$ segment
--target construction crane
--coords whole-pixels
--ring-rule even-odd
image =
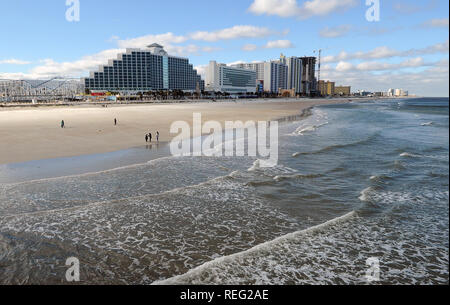
[[[321,72],[321,55],[323,50],[321,49],[317,50],[314,50],[314,53],[318,53],[318,83],[320,82]]]

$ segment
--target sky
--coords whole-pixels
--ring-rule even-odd
[[[316,50],[322,49],[322,64],[321,79],[333,81],[338,85],[351,85],[353,90],[385,91],[390,88],[400,88],[421,96],[449,96],[449,4],[447,0],[230,0],[167,0],[163,1],[133,0],[122,1],[114,0],[1,0],[0,5],[0,29],[2,43],[0,49],[0,79],[44,79],[58,76],[76,78],[86,76],[127,48],[142,48],[154,42],[162,44],[171,55],[187,57],[203,77],[206,66],[211,59],[226,64],[234,63],[273,60],[279,58],[281,53],[287,56],[317,56]],[[75,12],[79,2],[79,16]]]

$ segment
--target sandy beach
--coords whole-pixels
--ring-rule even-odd
[[[161,136],[160,142],[170,141],[173,136],[168,132],[172,123],[180,120],[192,123],[192,116],[194,112],[201,112],[203,122],[210,120],[215,120],[220,122],[242,120],[266,121],[299,114],[306,108],[318,105],[348,102],[348,99],[305,99],[291,100],[278,99],[257,101],[184,103],[176,104],[111,105],[106,108],[96,105],[88,105],[68,107],[48,107],[0,109],[0,164],[17,163],[27,161],[110,152],[133,147],[145,144],[145,134],[151,132],[155,134],[158,130]],[[66,128],[60,128],[61,119],[65,121]],[[117,127],[113,124],[115,117],[118,121]]]

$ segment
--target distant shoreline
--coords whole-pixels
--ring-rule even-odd
[[[321,98],[266,98],[254,99],[256,98],[248,99],[220,99],[214,100],[208,99],[178,100],[180,99],[166,100],[153,100],[131,101],[124,101],[116,102],[112,101],[92,102],[41,102],[34,104],[30,102],[15,103],[11,102],[5,103],[7,102],[0,103],[0,111],[17,108],[38,108],[61,107],[77,107],[84,106],[88,107],[93,106],[122,106],[145,105],[156,105],[179,104],[211,103],[259,102],[263,102],[268,100],[273,101],[302,101],[335,100],[365,100],[388,99],[420,98],[411,96],[412,97],[343,97]]]

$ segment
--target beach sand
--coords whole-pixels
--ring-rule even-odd
[[[202,113],[202,121],[215,120],[221,122],[242,120],[266,121],[299,114],[305,109],[317,105],[348,102],[348,99],[295,99],[277,99],[273,100],[213,102],[167,104],[118,105],[105,108],[98,105],[89,105],[65,107],[14,108],[0,110],[0,164],[16,163],[28,161],[90,154],[105,153],[145,145],[145,134],[151,132],[155,138],[156,131],[160,131],[160,142],[166,142],[176,135],[169,132],[171,124],[176,121],[185,121],[192,125],[192,117],[194,112]],[[66,128],[60,128],[61,119],[65,121]],[[118,121],[118,125],[114,126],[115,117]]]

